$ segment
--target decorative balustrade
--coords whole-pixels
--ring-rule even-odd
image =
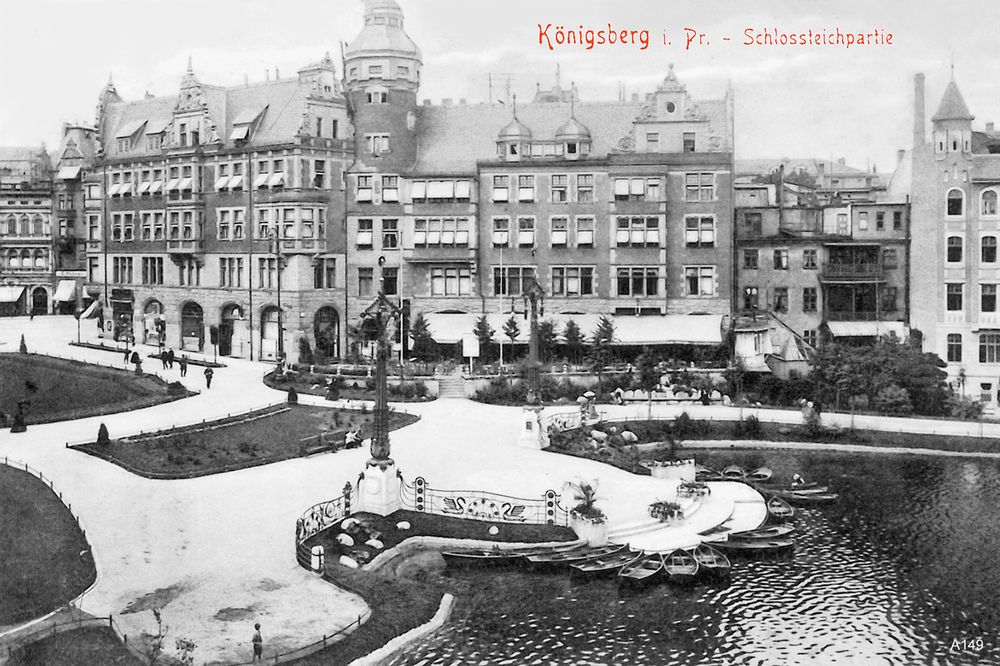
[[[404,484],[401,493],[403,506],[412,511],[479,520],[511,523],[542,524],[565,526],[569,525],[569,512],[559,504],[559,494],[552,490],[547,490],[540,499],[527,499],[480,491],[466,490],[445,490],[429,488],[422,477],[417,477],[412,484]]]
[[[331,500],[319,503],[309,508],[296,522],[296,545],[301,544],[311,537],[332,526],[345,517],[351,515],[351,507],[357,504],[358,487],[352,487],[349,482],[344,489],[344,495]]]
[[[825,262],[822,267],[822,276],[827,279],[852,280],[869,280],[882,278],[883,274],[883,268],[881,264],[877,262],[842,263],[835,263]]]

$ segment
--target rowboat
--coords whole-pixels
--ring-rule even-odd
[[[626,549],[612,554],[577,562],[570,563],[573,573],[579,573],[593,575],[608,574],[616,572],[643,555],[639,552]]]
[[[782,537],[794,531],[794,526],[786,524],[773,525],[754,530],[745,531],[743,532],[733,533],[732,537],[740,540],[751,539],[772,539]]]
[[[673,582],[690,582],[694,580],[698,573],[699,569],[699,564],[692,554],[684,550],[678,549],[667,555],[663,555],[663,569],[668,575]]]
[[[663,571],[663,559],[661,555],[657,553],[645,554],[623,567],[618,574],[618,578],[619,582],[624,582],[639,583],[648,581],[657,574]]]
[[[530,555],[534,555],[557,552],[566,552],[580,550],[589,549],[589,545],[584,542],[571,542],[564,545],[540,547],[528,547],[511,551],[518,557],[526,557]]]
[[[746,539],[732,538],[726,541],[714,542],[714,547],[723,550],[746,552],[770,552],[782,550],[794,547],[794,540],[785,538],[765,539]]]
[[[565,551],[534,554],[525,557],[528,561],[537,566],[568,564],[596,558],[616,553],[627,548],[627,545],[608,544],[610,545],[593,548],[584,548]]]
[[[794,515],[794,509],[784,499],[775,496],[769,499],[766,505],[769,515],[778,520],[786,520],[791,519]]]
[[[766,467],[760,467],[746,474],[747,480],[756,482],[765,481],[771,478],[773,473],[771,469]]]
[[[747,477],[744,469],[736,465],[730,465],[722,470],[722,476],[727,479],[736,480],[741,480]]]
[[[517,558],[519,554],[509,551],[496,548],[492,549],[476,549],[452,551],[444,551],[441,553],[448,564],[474,564],[478,565],[493,564],[504,562],[511,562]]]
[[[731,569],[731,563],[728,557],[724,554],[706,543],[702,543],[692,551],[692,555],[699,565],[701,571],[711,575],[725,575],[729,573]]]
[[[834,501],[840,497],[835,493],[822,493],[804,494],[792,493],[792,494],[780,496],[788,502],[799,504],[805,504],[822,503]]]
[[[773,495],[781,495],[787,493],[794,493],[802,495],[811,494],[823,494],[829,491],[828,486],[822,486],[812,483],[805,486],[771,486],[763,484],[754,484],[755,489],[764,494]]]

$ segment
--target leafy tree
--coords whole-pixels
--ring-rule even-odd
[[[647,393],[648,403],[647,417],[651,419],[651,410],[652,392],[659,383],[660,374],[658,370],[658,363],[651,350],[646,346],[636,359],[635,366],[636,371],[633,380],[637,388]]]
[[[513,360],[513,347],[517,338],[521,332],[516,316],[512,314],[508,320],[503,324],[503,332],[506,337],[510,339],[512,352],[511,357]]]
[[[615,337],[615,329],[613,320],[606,315],[601,315],[596,328],[593,332],[590,353],[590,358],[595,367],[598,377],[598,395],[602,394],[601,390],[603,371],[610,361],[612,354],[612,347]]]
[[[429,330],[429,325],[423,313],[418,313],[415,318],[411,321],[410,328],[410,333],[413,343],[411,354],[415,359],[425,362],[437,360],[439,355],[437,344],[434,340]]]
[[[894,384],[890,384],[880,390],[875,397],[874,406],[877,410],[883,413],[893,415],[905,415],[910,414],[913,410],[908,392],[904,389]]]
[[[548,363],[552,360],[553,354],[557,341],[557,336],[555,327],[555,323],[551,320],[541,320],[538,325],[538,346],[540,361],[544,363]]]
[[[571,319],[566,322],[563,335],[566,345],[567,355],[571,362],[575,363],[579,363],[583,356],[585,348],[585,338],[576,322]]]
[[[493,342],[492,342],[495,331],[489,323],[486,314],[482,314],[476,321],[473,329],[473,333],[479,342],[480,348],[480,357],[482,361],[487,362],[493,358],[492,352]]]
[[[603,523],[605,519],[605,515],[602,510],[596,507],[597,491],[597,481],[590,481],[579,479],[577,481],[564,483],[564,490],[568,490],[572,492],[575,504],[572,510],[581,516],[587,518],[593,522],[598,523]]]

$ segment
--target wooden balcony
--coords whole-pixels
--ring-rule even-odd
[[[167,240],[167,251],[171,254],[201,254],[205,252],[205,240],[200,238],[194,238],[192,239],[171,239]]]
[[[868,263],[831,263],[827,262],[822,265],[821,279],[826,282],[880,282],[885,280],[882,265],[876,262]]]

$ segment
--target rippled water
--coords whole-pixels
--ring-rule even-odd
[[[620,589],[615,580],[572,579],[567,572],[541,573],[519,568],[487,570],[449,569],[459,597],[450,624],[394,661],[395,666],[571,664],[575,666],[614,664],[1000,664],[1000,573],[997,563],[1000,540],[1000,462],[852,454],[727,452],[701,454],[698,461],[716,468],[733,462],[750,467],[765,464],[786,480],[794,471],[835,488],[842,496],[836,504],[797,509],[794,553],[778,559],[735,559],[730,581],[684,588],[661,584],[641,590]]]

